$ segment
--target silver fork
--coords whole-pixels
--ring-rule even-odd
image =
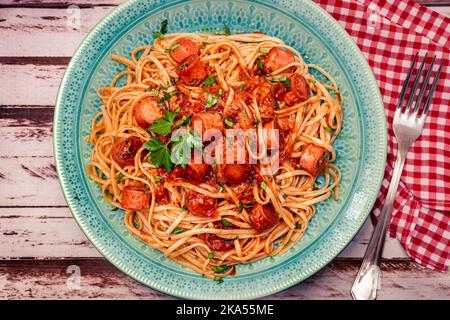
[[[421,113],[419,111],[426,89],[428,85],[436,57],[434,55],[431,65],[427,71],[417,98],[414,105],[412,104],[416,94],[417,87],[421,79],[427,55],[426,54],[417,72],[408,98],[404,108],[403,105],[412,74],[417,60],[418,54],[416,54],[408,73],[403,86],[394,116],[393,127],[398,147],[396,160],[387,195],[380,214],[379,219],[368,245],[363,261],[351,290],[352,295],[354,300],[375,300],[380,283],[380,270],[379,265],[384,243],[386,231],[390,223],[393,204],[396,193],[408,150],[421,134],[426,116],[429,110],[431,100],[437,85],[443,64],[441,63],[436,73]]]

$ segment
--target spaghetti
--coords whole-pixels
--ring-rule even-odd
[[[136,48],[129,58],[112,55],[112,59],[124,65],[126,70],[118,73],[109,86],[99,88],[97,92],[102,101],[101,110],[92,120],[92,132],[86,140],[94,145],[87,171],[92,179],[100,185],[105,200],[115,207],[125,209],[125,225],[131,234],[176,262],[210,278],[221,282],[223,276],[235,274],[235,265],[252,262],[265,257],[286,252],[303,236],[310,220],[316,212],[315,204],[332,196],[339,197],[340,171],[334,163],[336,155],[332,145],[342,127],[342,98],[335,80],[319,66],[305,63],[300,54],[277,38],[260,33],[228,35],[212,34],[175,33],[159,35],[152,45]],[[268,175],[263,175],[261,157],[250,149],[250,139],[244,139],[247,154],[243,163],[216,162],[211,164],[188,162],[179,164],[170,154],[181,141],[191,150],[207,148],[208,142],[202,134],[208,129],[224,132],[230,129],[253,129],[259,138],[264,129],[274,129],[279,133],[279,141],[266,142],[264,146],[279,157],[280,166]],[[315,69],[328,79],[327,83],[315,79],[308,69]],[[185,128],[187,133],[177,140],[170,136],[176,128]],[[203,125],[200,131],[192,129],[195,121]],[[324,182],[318,187],[317,177],[323,174]],[[212,156],[220,154],[217,147]]]

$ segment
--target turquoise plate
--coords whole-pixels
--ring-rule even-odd
[[[86,38],[74,56],[65,74],[57,99],[54,122],[54,149],[58,173],[66,199],[79,225],[89,239],[102,254],[118,268],[141,283],[168,294],[185,298],[210,299],[241,299],[262,297],[287,288],[309,277],[322,268],[341,252],[359,230],[373,206],[384,174],[387,136],[384,109],[376,82],[361,52],[343,28],[328,14],[313,2],[305,0],[244,1],[236,0],[177,1],[133,0],[121,5],[105,17]],[[236,276],[226,278],[223,284],[208,280],[175,263],[131,236],[124,226],[122,210],[116,211],[102,199],[100,188],[88,178],[85,170],[92,148],[85,140],[90,131],[91,118],[99,111],[100,99],[94,94],[97,87],[108,84],[117,72],[124,67],[110,60],[111,53],[130,56],[132,49],[153,42],[152,31],[158,30],[163,19],[169,19],[169,32],[199,32],[206,28],[222,31],[225,23],[233,32],[246,32],[261,31],[280,38],[301,52],[306,62],[319,64],[337,80],[345,99],[343,131],[335,143],[338,157],[337,162],[342,171],[341,198],[337,201],[330,199],[319,204],[317,212],[303,238],[285,254],[264,259],[255,263],[238,266]]]

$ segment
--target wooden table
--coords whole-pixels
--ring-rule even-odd
[[[55,169],[52,148],[52,121],[55,99],[61,78],[72,55],[87,32],[107,13],[122,1],[73,0],[69,3],[62,0],[0,0],[0,92],[0,293],[1,299],[55,298],[106,298],[167,299],[171,297],[143,286],[124,275],[103,258],[85,237],[72,217],[62,194]],[[450,275],[421,268],[411,261],[395,239],[387,239],[382,266],[383,273],[379,297],[383,299],[438,299],[450,296]],[[323,270],[306,281],[290,289],[270,297],[274,299],[350,299],[350,288],[359,266],[372,229],[368,221],[358,235],[338,258]],[[81,7],[81,28],[67,27],[68,7],[71,3]],[[450,15],[450,1],[421,1],[440,13]],[[71,286],[74,270],[81,271],[80,286]]]

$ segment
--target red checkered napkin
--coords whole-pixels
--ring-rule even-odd
[[[314,0],[339,22],[353,38],[367,59],[378,82],[386,110],[388,127],[388,155],[384,181],[373,212],[375,218],[378,215],[387,192],[395,158],[396,145],[392,125],[394,113],[404,79],[416,52],[420,52],[422,58],[427,51],[429,60],[436,54],[439,62],[444,60],[444,66],[421,137],[413,145],[408,154],[394,206],[390,230],[390,236],[398,238],[409,255],[421,265],[442,271],[447,270],[450,264],[450,35],[450,19],[410,1],[354,0]]]

